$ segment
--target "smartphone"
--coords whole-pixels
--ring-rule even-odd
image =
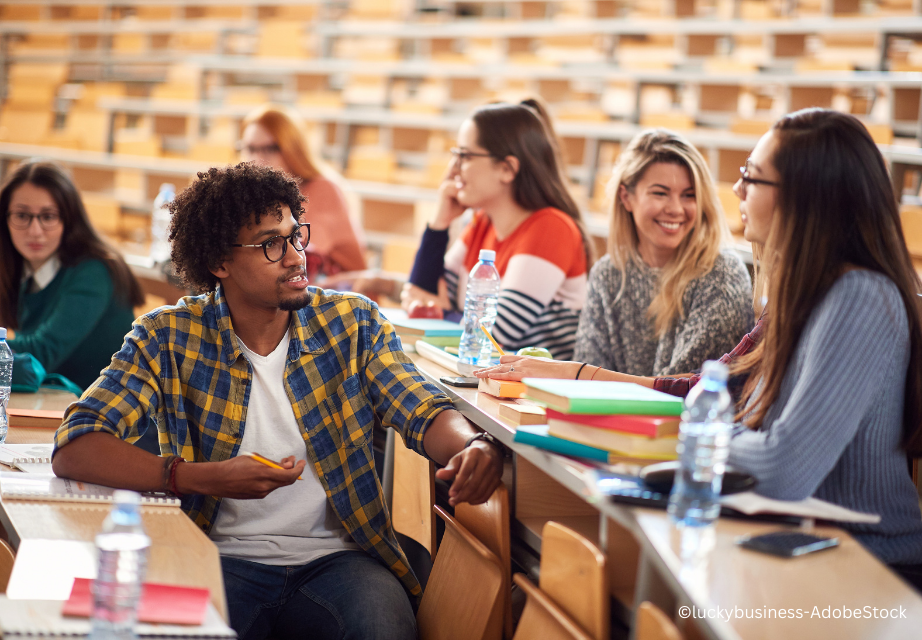
[[[443,376],[439,378],[441,382],[448,385],[457,387],[476,388],[479,386],[479,378],[475,377],[457,377]]]
[[[745,548],[782,557],[795,557],[838,546],[839,542],[838,538],[825,538],[797,531],[780,531],[752,537],[745,535],[736,540],[737,544]]]

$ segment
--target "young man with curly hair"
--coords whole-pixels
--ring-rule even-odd
[[[485,501],[500,482],[502,452],[481,438],[444,395],[424,380],[402,351],[392,326],[366,297],[309,287],[304,271],[304,250],[310,239],[297,184],[280,172],[248,163],[204,173],[172,203],[172,261],[187,284],[204,293],[140,317],[108,368],[68,412],[57,434],[53,467],[59,476],[136,490],[169,489],[181,496],[183,509],[215,542],[220,550],[231,623],[242,639],[287,638],[415,638],[414,602],[421,590],[394,535],[373,464],[370,435],[376,421],[398,430],[408,447],[444,466],[437,476],[451,482],[451,503]],[[156,421],[162,457],[132,447],[150,420]],[[282,470],[266,467],[243,453],[253,451],[282,461]]]

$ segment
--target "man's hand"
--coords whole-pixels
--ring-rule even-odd
[[[436,477],[442,480],[449,481],[453,480],[449,493],[449,503],[453,506],[463,502],[478,504],[486,502],[500,484],[503,467],[503,457],[497,447],[484,441],[475,441],[470,446],[453,456],[445,467],[436,471]]]
[[[294,456],[285,457],[280,463],[285,469],[275,469],[258,462],[248,455],[234,457],[225,461],[209,463],[180,463],[176,470],[176,483],[180,493],[212,495],[218,497],[240,499],[261,499],[276,489],[293,484],[306,468],[306,460],[297,461]]]

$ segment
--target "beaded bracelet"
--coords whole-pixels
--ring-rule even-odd
[[[163,458],[161,489],[164,492],[170,492],[170,474],[173,461],[180,456],[170,455]]]
[[[177,456],[170,462],[169,471],[169,487],[174,495],[181,498],[183,496],[178,489],[176,483],[176,470],[180,463],[184,462],[183,458]]]
[[[587,363],[583,363],[581,367],[579,369],[574,379],[577,380],[578,380],[580,375],[584,367],[587,366]]]

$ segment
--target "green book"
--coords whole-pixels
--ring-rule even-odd
[[[527,385],[526,397],[546,403],[551,408],[564,413],[609,415],[613,414],[636,415],[679,416],[683,409],[683,399],[636,384],[610,381],[572,380],[533,378],[527,378],[522,381]]]
[[[525,444],[564,455],[591,459],[607,463],[609,459],[609,452],[605,450],[548,435],[548,425],[534,425],[532,426],[518,426],[514,438],[514,442]]]

